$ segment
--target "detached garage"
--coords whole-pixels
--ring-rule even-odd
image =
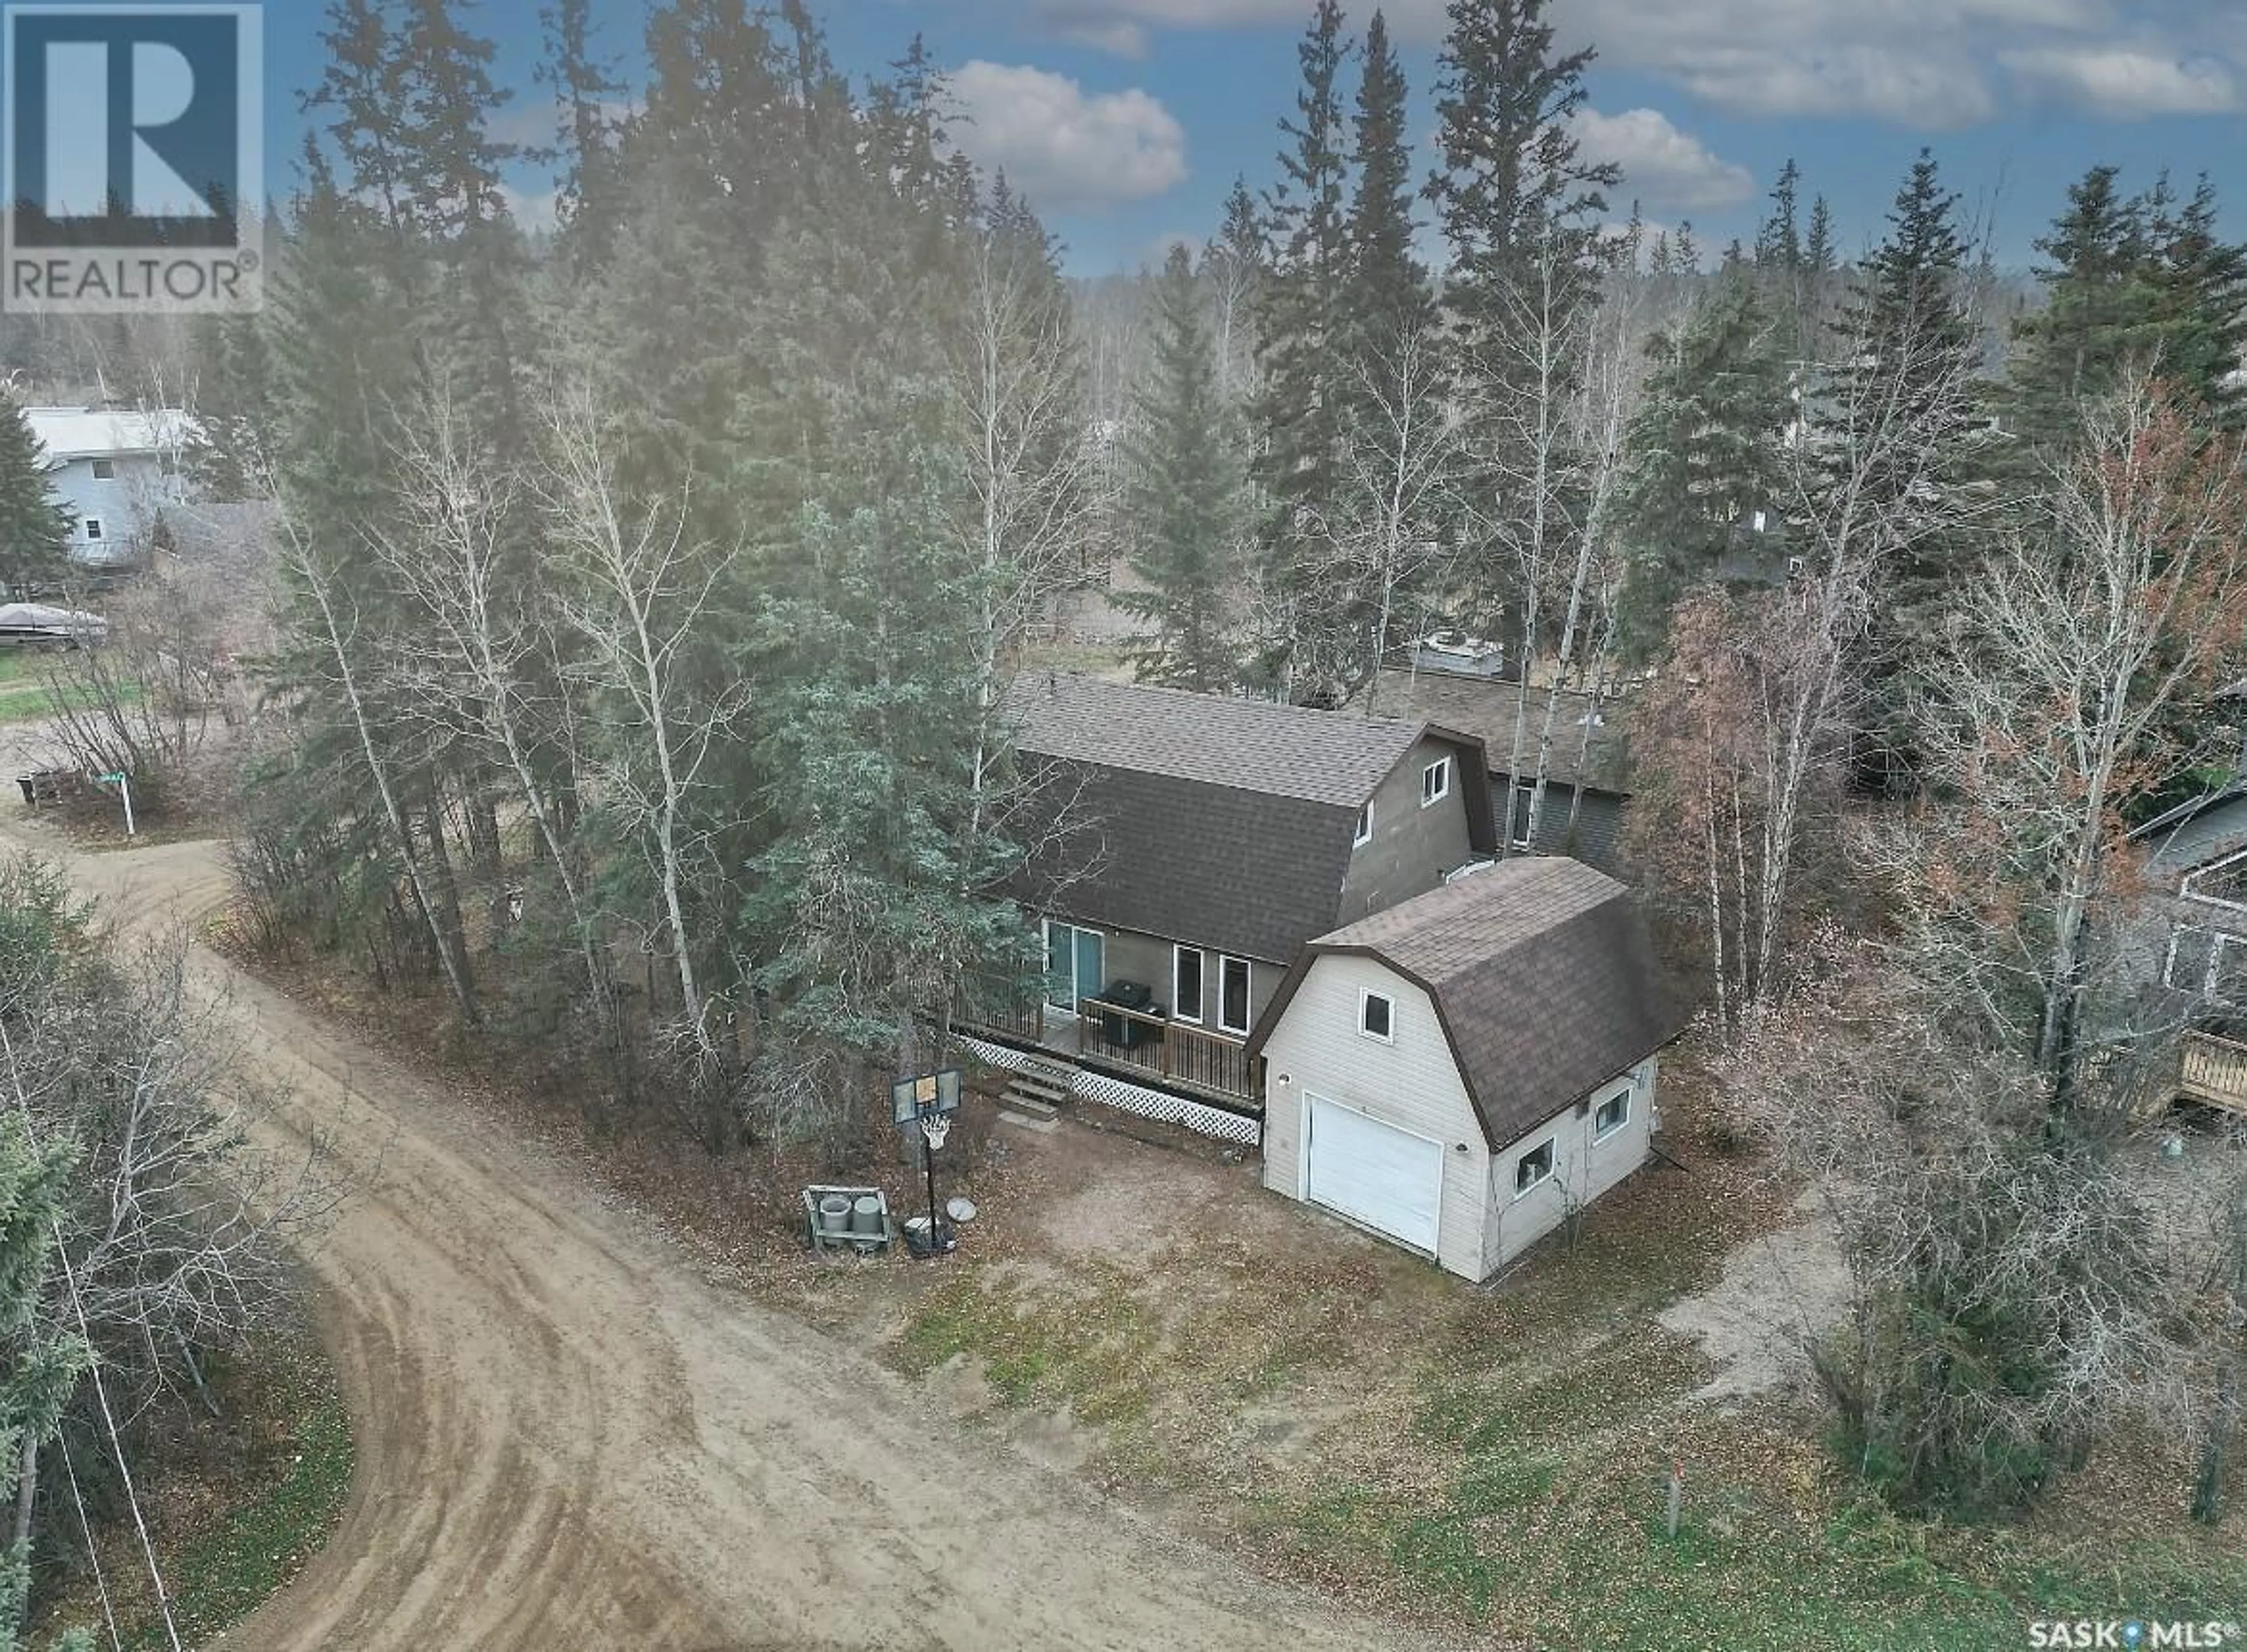
[[[1649,939],[1623,885],[1570,859],[1525,858],[1503,863],[1315,941],[1293,967],[1250,1042],[1266,1073],[1265,1182],[1274,1191],[1319,1206],[1476,1280],[1483,1280],[1647,1161],[1654,1122],[1658,1053],[1678,1028],[1662,993]]]

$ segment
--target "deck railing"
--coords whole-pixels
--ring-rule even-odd
[[[1259,1102],[1244,1040],[1189,1024],[1089,999],[1080,1005],[1079,1051],[1083,1057],[1114,1066],[1133,1068],[1167,1081],[1244,1103]]]
[[[2220,1107],[2247,1113],[2247,1046],[2210,1034],[2194,1033],[2186,1034],[2182,1044],[2178,1089],[2184,1096]]]
[[[1010,1003],[1002,999],[992,1000],[980,999],[961,1004],[955,1012],[955,1021],[960,1027],[996,1033],[1005,1037],[1034,1044],[1044,1042],[1046,1035],[1046,1007],[1041,1002],[1024,1005]]]

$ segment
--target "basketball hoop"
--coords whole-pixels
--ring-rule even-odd
[[[934,1114],[921,1120],[921,1126],[927,1145],[932,1151],[943,1148],[952,1120],[948,1115]]]

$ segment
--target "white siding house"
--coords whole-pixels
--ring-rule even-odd
[[[34,406],[26,410],[26,420],[41,447],[50,489],[74,520],[71,547],[72,560],[91,570],[125,566],[142,561],[160,509],[182,496],[182,457],[192,427],[185,413],[174,410],[142,412]]]
[[[1472,1280],[1483,1280],[1646,1163],[1656,1119],[1656,1052],[1674,1034],[1645,932],[1622,886],[1570,860],[1513,860],[1319,939],[1294,968],[1254,1041],[1266,1071],[1265,1184],[1274,1192],[1324,1208]]]

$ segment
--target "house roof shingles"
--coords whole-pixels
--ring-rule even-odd
[[[1383,671],[1372,690],[1371,708],[1378,714],[1438,724],[1482,741],[1493,774],[1509,774],[1518,725],[1532,749],[1543,731],[1548,691],[1504,680],[1451,676],[1433,672]],[[1621,712],[1624,702],[1565,689],[1561,694],[1545,774],[1554,782],[1628,795],[1629,790]],[[1586,718],[1596,714],[1601,720],[1590,727],[1588,746]],[[1526,725],[1519,718],[1525,697],[1528,705]]]
[[[1119,684],[1083,676],[1054,673],[1020,679],[1007,703],[1018,728],[1017,748],[1037,754],[1335,807],[1358,808],[1419,738],[1423,722],[1340,715],[1260,700]]]
[[[1296,966],[1260,1025],[1251,1049],[1259,1049],[1320,954],[1371,956],[1424,988],[1433,1000],[1491,1146],[1501,1149],[1671,1041],[1683,1023],[1664,990],[1649,932],[1624,885],[1572,859],[1537,857],[1510,860],[1319,939]]]
[[[1089,924],[1140,932],[1281,966],[1336,921],[1360,808],[1428,731],[1424,725],[1047,672],[1021,679],[1006,702],[1017,749],[1039,790],[1038,844],[1024,878],[1025,891],[1043,909]]]

